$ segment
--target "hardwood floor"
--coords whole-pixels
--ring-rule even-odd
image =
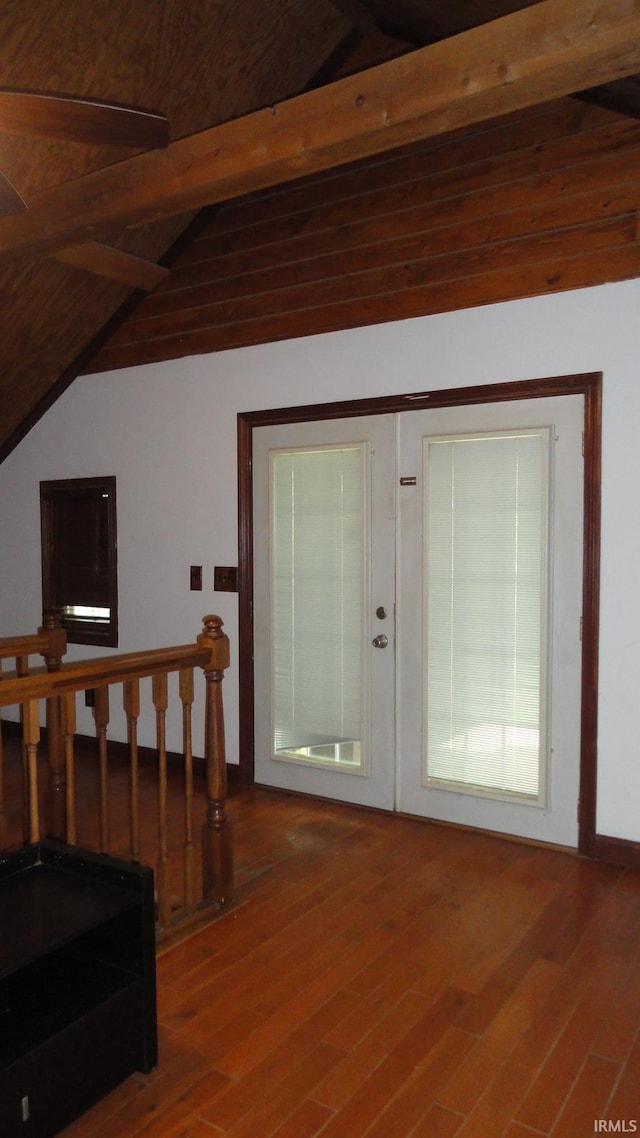
[[[149,1076],[134,1075],[64,1133],[64,1138],[360,1138],[532,1138],[536,1135],[577,1138],[606,1130],[605,1120],[626,1134],[640,1128],[640,874],[478,834],[257,789],[235,791],[230,802],[237,861],[237,905],[226,914],[158,956],[160,1064]]]

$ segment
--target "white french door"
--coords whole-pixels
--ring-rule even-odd
[[[255,778],[262,783],[384,809],[394,808],[395,690],[393,610],[395,583],[395,444],[393,416],[373,416],[321,423],[314,422],[261,428],[254,432],[254,638],[256,715]],[[380,634],[388,637],[385,649],[373,649],[372,640]]]
[[[576,845],[580,726],[583,396],[556,397],[259,428],[254,432],[255,644],[256,708],[255,770],[260,783],[571,846]]]
[[[397,808],[406,812],[570,846],[577,846],[580,737],[583,524],[582,395],[423,411],[401,415],[400,477],[417,473],[416,484],[400,486],[397,762]]]

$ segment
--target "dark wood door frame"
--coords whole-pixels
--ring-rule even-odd
[[[597,719],[599,626],[601,492],[602,372],[589,373],[339,402],[299,406],[240,413],[237,420],[238,432],[239,612],[240,756],[239,775],[242,782],[252,783],[254,776],[253,547],[252,452],[253,430],[262,426],[400,412],[433,407],[458,406],[577,394],[584,394],[584,518],[580,792],[578,812],[580,854],[591,858],[596,855]]]

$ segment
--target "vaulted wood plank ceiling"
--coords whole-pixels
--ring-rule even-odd
[[[63,93],[158,110],[170,120],[170,147],[137,156],[129,149],[0,132],[0,170],[9,180],[9,216],[0,217],[3,364],[0,376],[0,457],[4,457],[76,374],[519,296],[640,275],[637,212],[640,189],[640,4],[631,0],[545,0],[538,4],[510,0],[149,0],[144,6],[120,0],[39,0],[39,5],[0,0],[0,87]],[[12,213],[11,187],[26,201],[26,211]]]

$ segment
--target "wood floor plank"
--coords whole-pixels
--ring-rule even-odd
[[[196,1048],[199,1055],[205,1057],[209,1064],[223,1063],[228,1050],[235,1047],[240,1047],[262,1027],[263,1020],[250,1009],[241,1006],[234,1012],[226,1011],[225,1016],[212,1015],[211,1010],[207,1009],[191,1021],[187,1027],[173,1034],[172,1041],[180,1045]]]
[[[215,1138],[216,1134],[222,1133],[203,1120],[198,1119],[186,1125],[177,1138]]]
[[[414,1026],[396,1045],[390,1053],[393,1058],[408,1067],[414,1067],[421,1063],[435,1046],[449,1027],[454,1025],[459,1017],[469,998],[468,994],[455,987],[448,987]]]
[[[387,1057],[362,1083],[356,1092],[334,1116],[323,1131],[323,1138],[359,1138],[367,1132],[369,1128],[389,1102],[396,1097],[411,1076],[411,1070],[395,1059]]]
[[[332,1115],[331,1110],[307,1098],[273,1134],[273,1138],[314,1138],[322,1129]]]
[[[593,923],[601,919],[608,901],[624,872],[617,866],[601,864],[589,864],[577,860],[576,865],[576,879],[572,880],[570,892],[564,892],[563,898],[565,906],[563,919],[559,921],[555,934],[546,950],[548,956],[562,963],[566,962],[579,944],[585,934],[585,930]]]
[[[421,1122],[411,1132],[411,1138],[455,1138],[464,1122],[463,1117],[447,1110],[436,1103],[427,1112]]]
[[[212,1105],[229,1084],[229,1080],[213,1069],[183,1092],[173,1104],[148,1122],[136,1132],[143,1138],[177,1138],[184,1131],[185,1121],[189,1124],[194,1123],[206,1113],[212,1111]]]
[[[369,1033],[375,1031],[377,1026],[397,1004],[404,993],[397,990],[393,993],[377,994],[365,999],[353,993],[356,1002],[353,1013],[343,1019],[327,1037],[327,1041],[341,1048],[347,1052],[353,1051]]]
[[[594,971],[584,978],[584,991],[566,1025],[559,1035],[555,1045],[550,1052],[528,1094],[515,1115],[518,1121],[544,1132],[550,1131],[590,1052],[595,1038],[607,1016],[612,998],[620,982],[620,961],[612,956],[610,964],[602,965],[599,973]]]
[[[271,1039],[263,1033],[256,1032],[249,1043],[252,1062],[247,1064],[245,1074],[236,1079],[217,1107],[215,1120],[217,1125],[226,1130],[240,1121],[249,1104],[260,1101],[261,1097],[269,1094],[274,1084],[287,1081],[294,1062],[302,1062],[308,1054],[312,1053],[326,1034],[352,1006],[351,999],[347,993],[339,990],[297,1029],[282,1038],[276,1031]],[[342,1056],[342,1052],[335,1048],[331,1048],[331,1053],[337,1055],[337,1062]]]
[[[450,1110],[465,1115],[470,1114],[495,1077],[496,1073],[512,1053],[522,1036],[534,1021],[549,992],[558,982],[561,969],[551,961],[538,960],[519,984],[449,1081],[439,1098],[439,1102]]]
[[[209,934],[218,938],[216,950],[209,959],[172,981],[172,986],[186,991],[197,992],[209,986],[229,968],[238,966],[241,961],[264,944],[266,939],[258,924],[252,924],[250,913],[243,913],[243,920],[239,921],[237,911],[225,915],[215,926],[215,933]],[[202,935],[206,941],[208,929]]]
[[[638,1029],[626,1063],[623,1067],[619,1081],[613,1089],[612,1094],[603,1114],[604,1118],[612,1120],[632,1120],[636,1122],[636,1130],[640,1132],[640,1029]]]
[[[579,1134],[594,1133],[594,1121],[603,1117],[603,1113],[620,1070],[619,1065],[611,1061],[594,1056],[589,1056],[571,1092],[568,1100],[552,1132],[553,1138],[575,1138]]]
[[[504,1138],[540,1138],[540,1132],[532,1130],[532,1129],[521,1124],[512,1122],[508,1129],[505,1133]]]
[[[477,1034],[482,1034],[536,959],[546,953],[566,912],[566,898],[560,895],[553,900],[523,936],[517,939],[510,953],[500,964],[461,1019],[460,1026]]]
[[[492,882],[487,890],[479,889],[477,897],[465,899],[459,910],[438,927],[438,936],[423,938],[423,942],[412,954],[415,976],[412,983],[415,990],[427,994],[432,993],[443,983],[448,982],[476,995],[477,999],[469,1002],[467,1017],[477,1015],[474,1010],[482,993],[488,1021],[499,1009],[501,998],[509,998],[509,985],[501,983],[501,969],[508,964],[511,946],[520,939],[535,916],[540,916],[550,902],[549,887],[553,897],[557,887],[546,884],[540,889],[534,889],[527,897],[515,896],[501,879]],[[466,1026],[473,1030],[472,1019],[466,1018]]]
[[[169,1056],[162,1062],[156,1079],[146,1084],[134,1082],[135,1096],[119,1106],[115,1112],[111,1110],[111,1094],[104,1099],[63,1132],[64,1138],[86,1138],[90,1134],[92,1138],[132,1138],[143,1133],[147,1126],[164,1117],[184,1095],[204,1078],[210,1078],[217,1094],[219,1087],[219,1072],[211,1072],[207,1060],[194,1052],[181,1052],[179,1056]]]
[[[309,999],[313,1000],[316,993],[318,1001],[322,1002],[322,993],[327,989],[323,978],[336,968],[343,968],[348,972],[350,965],[344,943],[341,938],[334,937],[323,944],[306,945],[300,955],[297,951],[292,956],[281,950],[280,959],[269,959],[257,967],[255,977],[251,978],[243,989],[244,995],[265,1019],[277,1015],[298,995],[302,998],[301,1010]],[[361,998],[351,991],[348,997],[354,1009],[362,1003]]]
[[[217,1138],[222,1133],[208,1123],[198,1118],[186,1123],[176,1136],[176,1138]]]
[[[538,918],[558,893],[558,882],[544,879],[529,886],[519,881],[519,888],[506,889],[503,881],[498,887],[492,884],[492,889],[479,895],[483,905],[483,912],[476,918],[478,931],[471,948],[468,962],[455,973],[455,982],[467,991],[479,994],[497,972],[509,954],[509,947],[529,923]]]
[[[640,1081],[640,1029],[639,1029],[626,1064],[626,1068],[636,1079]]]
[[[191,973],[193,969],[202,964],[207,969],[216,950],[194,936],[175,947],[172,951],[159,954],[157,962],[157,978],[160,986],[167,985],[174,983],[180,987],[183,978]]]
[[[380,1065],[393,1049],[429,1011],[431,1005],[427,999],[409,991],[402,998],[358,1046],[345,1057],[335,1070],[314,1092],[314,1099],[337,1111],[341,1109]]]
[[[640,1020],[640,985],[639,981],[640,967],[634,963],[630,967],[624,980],[611,1000],[609,1011],[593,1041],[592,1050],[594,1054],[620,1062],[625,1062],[635,1041]]]
[[[311,1051],[300,1059],[295,1054],[291,1055],[287,1072],[279,1082],[272,1081],[268,1089],[264,1088],[257,1099],[251,1090],[245,1097],[245,1107],[242,1117],[233,1125],[227,1128],[230,1138],[253,1138],[257,1133],[263,1138],[271,1138],[280,1127],[282,1120],[303,1104],[319,1081],[339,1062],[342,1054],[339,1050],[322,1042]],[[204,1112],[203,1117],[221,1125],[221,1117],[215,1105],[212,1113]],[[228,1121],[228,1112],[221,1116]]]
[[[244,1077],[254,1066],[264,1047],[271,1047],[304,1029],[310,1018],[319,1013],[334,994],[341,994],[344,983],[359,967],[367,950],[361,946],[355,949],[345,943],[341,944],[337,941],[330,946],[332,954],[330,966],[320,971],[314,980],[298,991],[284,999],[274,1014],[268,1017],[248,1041],[237,1048],[231,1048],[221,1062],[221,1069],[235,1078]],[[353,1008],[353,991],[344,992],[345,1005],[350,1012]]]
[[[447,1110],[436,1102],[439,1092],[458,1065],[464,1060],[476,1038],[451,1026],[416,1070],[390,1104],[382,1111],[377,1120],[367,1133],[367,1138],[403,1138],[407,1135],[421,1130],[427,1116],[431,1116],[430,1125],[443,1127],[447,1118],[447,1127],[441,1132],[449,1133],[455,1119],[457,1128],[462,1123],[463,1117]]]

